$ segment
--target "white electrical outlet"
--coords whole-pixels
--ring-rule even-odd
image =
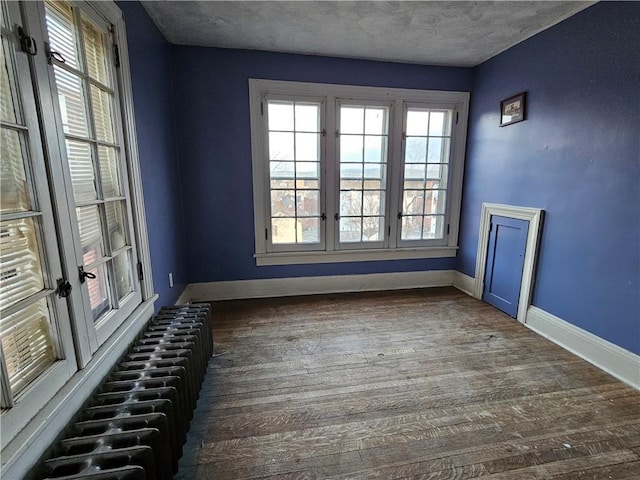
[[[172,288],[173,288],[174,284],[173,278],[173,274],[170,272],[168,275],[169,283],[169,287]]]

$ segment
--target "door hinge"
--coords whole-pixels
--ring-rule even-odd
[[[323,137],[326,137],[326,129],[322,129],[322,130],[321,132]]]
[[[264,114],[264,103],[262,102],[261,101],[260,106],[261,116],[265,115]]]
[[[141,281],[145,280],[144,279],[144,275],[143,266],[142,262],[138,262],[137,265],[138,280]]]
[[[336,138],[339,138],[340,134],[340,131],[338,130],[336,130],[335,134]]]
[[[449,235],[450,231],[450,224],[447,224],[447,235]]]
[[[114,57],[115,67],[118,68],[120,67],[120,59],[119,46],[116,44],[115,43],[113,47],[114,49]]]
[[[29,36],[24,30],[21,26],[17,26],[17,31],[21,48],[24,52],[31,56],[37,55],[38,50],[37,45],[33,37]]]
[[[67,280],[63,278],[59,278],[58,280],[57,278],[57,287],[56,292],[60,298],[65,298],[69,296],[72,290],[72,285]]]
[[[334,217],[335,221],[338,221],[340,219],[340,215],[339,213],[335,213]]]
[[[320,217],[321,219],[321,220],[325,221],[326,219],[327,218],[325,213],[323,212]]]
[[[493,223],[491,222],[489,226],[489,232],[491,232],[493,228]]]
[[[269,229],[265,228],[265,240],[268,240],[268,230]]]
[[[456,111],[456,124],[458,124],[459,120],[459,112]]]
[[[388,230],[387,235],[389,238],[391,234],[391,226],[388,226]]]

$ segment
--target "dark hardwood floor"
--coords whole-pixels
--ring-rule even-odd
[[[201,480],[264,478],[284,480],[303,479],[461,479],[478,477],[509,480],[530,479],[640,479],[640,393],[538,335],[492,307],[451,288],[221,302],[213,303],[216,358],[212,358],[176,478]]]

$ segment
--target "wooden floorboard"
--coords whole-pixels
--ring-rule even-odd
[[[202,480],[247,479],[310,480],[323,479],[455,479],[478,478],[510,480],[541,479],[640,479],[640,393],[536,334],[503,313],[452,288],[213,302],[215,356],[210,363],[176,479]]]

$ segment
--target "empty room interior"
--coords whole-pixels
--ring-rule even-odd
[[[137,480],[190,479],[640,479],[640,2],[546,1],[491,2],[442,1],[12,1],[2,0],[0,239],[0,396],[1,478],[8,480],[65,479]]]

